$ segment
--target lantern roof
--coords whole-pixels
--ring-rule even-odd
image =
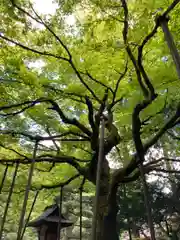
[[[45,208],[43,213],[38,217],[34,220],[28,223],[27,227],[40,227],[45,224],[47,225],[51,223],[59,223],[59,206],[56,204],[54,204]],[[61,228],[68,227],[73,225],[73,222],[67,219],[61,214]]]

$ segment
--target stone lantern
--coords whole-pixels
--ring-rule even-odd
[[[32,227],[35,228],[38,234],[38,239],[41,240],[57,240],[58,235],[59,217],[59,206],[56,204],[55,204],[45,208],[44,212],[36,219],[28,223],[28,227]],[[61,229],[64,228],[68,227],[73,225],[73,222],[69,220],[67,220],[62,214],[61,217]]]

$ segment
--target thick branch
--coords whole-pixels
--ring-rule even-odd
[[[148,150],[151,147],[166,133],[168,129],[172,128],[177,119],[180,117],[180,105],[179,105],[176,112],[164,125],[157,133],[154,137],[153,137],[147,142],[143,145],[144,153],[145,154]],[[127,166],[122,169],[120,169],[115,172],[114,171],[112,182],[112,187],[122,181],[122,179],[132,173],[137,167],[137,152],[133,157],[132,159]]]
[[[127,183],[136,181],[141,175],[140,171],[138,168],[137,170],[132,176],[124,177],[121,182],[122,183]],[[144,165],[146,166],[143,166],[144,175],[145,174],[147,174],[151,172],[152,171],[153,171],[155,170],[151,167]]]
[[[175,8],[178,3],[180,3],[180,1],[178,0],[174,0],[172,3],[162,15],[162,16],[166,16]]]
[[[138,65],[147,86],[150,91],[151,95],[154,95],[154,88],[150,81],[150,80],[146,73],[142,64],[142,55],[144,46],[152,39],[157,32],[157,30],[160,25],[160,23],[161,19],[165,19],[170,12],[171,11],[173,10],[175,6],[179,3],[179,0],[175,0],[167,9],[162,15],[157,17],[155,26],[154,27],[152,31],[146,36],[142,42],[142,43],[138,48]]]
[[[81,175],[86,176],[86,172],[85,168],[81,167],[78,161],[83,161],[83,160],[75,158],[76,157],[66,156],[55,156],[48,155],[44,156],[40,156],[35,158],[35,162],[38,163],[44,162],[53,163],[66,163],[70,165],[76,169]],[[31,158],[26,158],[22,159],[16,158],[18,159],[0,159],[0,164],[4,164],[11,165],[17,163],[25,165],[33,163]]]
[[[141,74],[139,69],[135,58],[128,43],[128,26],[129,28],[128,23],[128,9],[127,5],[126,0],[121,0],[123,9],[124,11],[124,21],[123,36],[125,47],[130,59],[131,59],[132,62],[134,66],[136,73],[138,81],[144,95],[144,97],[148,97],[149,95],[148,91],[144,85],[142,81]]]
[[[87,96],[86,98],[86,104],[88,107],[88,112],[89,110],[88,117],[89,123],[93,132],[96,130],[94,119],[94,112],[93,105],[89,98]]]
[[[65,123],[77,126],[80,129],[87,135],[90,137],[91,136],[91,132],[83,125],[76,119],[75,118],[71,119],[65,116],[64,114],[57,103],[52,100],[49,100],[49,101],[52,105],[53,107],[51,109],[55,110],[59,115],[64,123]]]
[[[3,130],[5,129],[1,130],[0,128],[0,134],[16,136],[16,135],[20,135],[28,138],[31,140],[43,141],[56,140],[64,141],[67,139],[62,139],[62,137],[70,135],[72,135],[80,137],[79,140],[84,140],[88,141],[91,140],[87,137],[81,134],[77,133],[71,131],[57,135],[54,135],[45,137],[37,135],[34,135],[34,136],[28,133],[24,132],[19,132],[8,130]]]
[[[180,173],[180,170],[171,170],[158,168],[154,168],[153,171],[167,173]]]

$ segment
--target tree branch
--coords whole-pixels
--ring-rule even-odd
[[[113,97],[111,105],[113,106],[117,103],[115,103],[116,96],[119,86],[119,85],[121,81],[124,77],[127,72],[128,68],[128,62],[127,60],[126,65],[124,71],[121,75],[120,73],[119,79],[117,80],[115,90],[113,92]]]
[[[112,88],[108,86],[100,81],[96,79],[87,71],[85,72],[87,73],[81,72],[79,73],[86,75],[93,81],[98,84],[111,91],[112,95],[113,93],[113,92]]]
[[[38,54],[45,56],[54,57],[54,58],[63,60],[67,62],[70,61],[67,58],[59,56],[55,54],[46,52],[44,51],[45,52],[38,51],[40,50],[33,49],[25,45],[23,45],[23,44],[11,39],[7,37],[2,35],[2,33],[0,33],[0,38],[1,38],[18,46],[24,49],[32,52]]]
[[[167,9],[162,15],[157,17],[156,19],[156,23],[152,31],[146,36],[142,42],[142,43],[138,48],[138,62],[139,68],[142,74],[144,79],[147,86],[150,91],[151,95],[154,95],[154,88],[149,79],[149,78],[146,73],[142,64],[142,55],[144,46],[152,39],[157,32],[158,28],[160,25],[160,19],[164,18],[170,13],[179,2],[179,0],[175,0]]]
[[[37,188],[32,186],[31,189],[34,190],[50,189],[55,189],[61,187],[63,187],[67,185],[71,182],[76,179],[81,175],[79,173],[73,176],[67,180],[63,182],[51,185],[46,185],[42,184],[41,187]]]
[[[83,160],[75,158],[76,157],[66,156],[59,156],[43,155],[45,156],[40,156],[35,158],[34,161],[37,163],[45,162],[52,163],[66,163],[70,165],[76,169],[81,175],[86,176],[86,170],[85,168],[80,166],[78,162],[79,161],[83,161]],[[0,159],[0,164],[14,165],[16,163],[18,163],[24,165],[30,164],[32,163],[32,159],[30,158],[18,159],[20,158],[16,158],[14,159]]]
[[[34,9],[32,5],[33,4],[30,4],[31,8],[36,16],[37,18],[34,17],[28,12],[19,6],[13,1],[15,0],[10,0],[13,6],[23,13],[28,16],[32,19],[41,24],[50,32],[61,45],[65,50],[67,53],[69,57],[70,60],[72,57],[69,50],[65,44],[63,42],[55,33],[43,20],[37,13]],[[67,58],[63,58],[63,60],[65,59],[69,61]]]
[[[179,104],[176,112],[164,125],[156,134],[156,135],[143,145],[144,155],[148,150],[148,149],[154,145],[163,135],[169,129],[173,127],[174,127],[174,123],[180,116],[180,104]],[[122,181],[122,179],[132,173],[137,167],[137,152],[132,158],[128,165],[123,168],[116,171],[114,173],[112,177],[112,187],[118,184]]]
[[[164,13],[161,15],[165,17],[166,16],[175,8],[178,3],[180,3],[180,1],[178,0],[174,0]]]
[[[138,67],[136,60],[132,52],[130,46],[129,48],[128,40],[127,35],[128,37],[128,9],[127,5],[126,0],[121,0],[123,9],[124,11],[124,21],[123,36],[125,47],[129,57],[131,60],[134,66],[136,73],[138,81],[145,98],[147,98],[149,95],[148,91],[144,85],[142,81],[141,74]]]
[[[12,5],[31,18],[37,22],[43,25],[55,38],[61,45],[65,50],[69,57],[69,58],[62,57],[57,55],[45,52],[41,52],[37,50],[32,49],[24,45],[6,37],[1,35],[0,33],[0,37],[7,41],[11,42],[24,49],[32,51],[32,52],[47,56],[55,57],[55,58],[63,60],[69,63],[80,81],[92,95],[100,104],[100,100],[99,99],[94,92],[83,79],[80,73],[77,69],[72,59],[72,56],[68,48],[63,42],[56,34],[42,19],[36,12],[33,8],[31,4],[31,7],[32,9],[38,19],[37,19],[25,10],[16,4],[15,4],[13,0],[11,0]]]
[[[72,135],[80,137],[79,141],[80,140],[84,140],[89,141],[91,140],[87,137],[81,134],[70,131],[57,135],[54,135],[45,137],[38,135],[34,135],[34,136],[28,133],[24,132],[18,132],[10,130],[3,130],[5,129],[1,130],[0,128],[0,134],[8,135],[8,134],[13,136],[20,135],[21,135],[30,139],[30,140],[37,141],[46,141],[53,140],[51,141],[57,140],[61,140],[59,141],[65,140],[67,139],[60,139],[65,136]]]
[[[75,118],[71,119],[65,116],[65,115],[56,102],[50,99],[41,98],[34,101],[26,101],[22,103],[18,104],[12,104],[14,105],[0,107],[0,111],[13,108],[18,107],[25,105],[29,105],[16,112],[8,114],[1,114],[1,116],[6,116],[10,115],[13,116],[23,112],[24,111],[29,108],[34,106],[39,103],[49,103],[53,106],[48,109],[56,110],[55,111],[57,112],[64,123],[76,126],[78,128],[89,137],[91,137],[91,131],[90,131],[76,119]]]
[[[25,158],[27,157],[23,154],[22,154],[16,150],[12,148],[8,147],[7,148],[4,144],[0,143],[0,147],[1,147],[8,150],[13,152],[21,157]]]
[[[161,157],[161,158],[151,161],[144,166],[149,166],[156,165],[160,162],[164,161],[171,162],[176,162],[180,163],[180,159],[173,158]]]
[[[94,119],[94,114],[93,105],[89,98],[87,97],[85,97],[86,101],[86,104],[88,108],[89,114],[88,112],[88,117],[89,123],[93,132],[96,130]]]
[[[172,139],[177,140],[179,141],[180,139],[180,137],[176,136],[174,133],[167,131],[167,133]]]

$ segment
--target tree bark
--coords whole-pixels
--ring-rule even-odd
[[[119,240],[119,232],[117,226],[117,217],[118,209],[117,198],[117,191],[118,187],[116,185],[113,190],[112,188],[109,198],[108,205],[108,212],[106,216],[104,217],[103,228],[103,235],[102,239],[105,240]]]
[[[107,214],[108,216],[108,198],[109,194],[110,178],[110,169],[108,163],[108,162],[105,158],[103,162],[101,177],[100,179],[100,183],[99,196],[97,212],[96,227],[96,240],[101,240],[105,238],[103,238],[104,224],[104,219]]]
[[[110,169],[108,163],[109,162],[105,159],[103,163],[103,169],[100,184],[101,182],[100,188],[100,192],[98,206],[97,218],[96,233],[96,240],[119,240],[119,232],[117,229],[117,223],[116,219],[118,210],[118,205],[116,199],[118,186],[116,186],[112,189],[111,190],[110,181]]]

